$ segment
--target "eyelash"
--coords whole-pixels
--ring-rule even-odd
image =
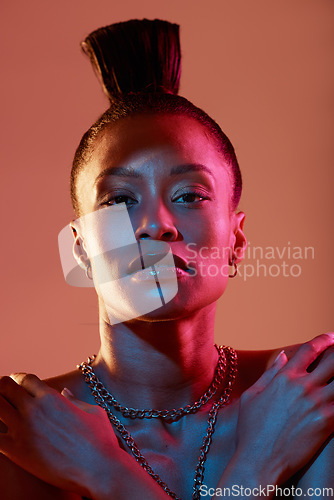
[[[133,200],[131,201],[135,203],[133,203],[129,204],[132,205],[137,202],[136,201],[136,200],[127,195],[116,195],[101,203],[101,206],[106,206],[104,205],[111,206],[112,206],[119,203],[113,203],[111,204],[112,201],[116,201],[118,197],[119,198],[125,198],[129,200]],[[121,203],[122,203],[122,201],[118,202]],[[127,203],[125,204],[129,206]]]
[[[201,202],[209,199],[205,194],[204,196],[203,192],[193,189],[193,190],[186,192],[178,196],[171,201],[175,201],[174,202],[178,199],[187,196],[192,195],[200,198],[202,199],[198,201],[188,202],[182,202],[186,204],[199,203]]]
[[[201,202],[209,199],[208,197],[204,195],[201,191],[194,190],[190,190],[192,191],[189,191],[179,195],[173,199],[171,200],[174,202],[179,203],[181,202],[179,202],[175,201],[183,197],[188,196],[196,196],[202,199],[196,201],[186,202],[186,201],[180,203],[188,204],[200,203]],[[129,203],[125,202],[126,204],[127,206],[131,206],[137,203],[137,201],[129,196],[128,195],[120,194],[121,195],[116,195],[101,203],[101,206],[112,206],[119,203],[112,203],[111,202],[115,201],[120,198],[130,200],[132,201]],[[120,204],[121,203],[125,201],[119,201]]]

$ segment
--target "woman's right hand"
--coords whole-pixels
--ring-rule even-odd
[[[99,407],[78,400],[65,389],[61,395],[33,374],[14,374],[10,377],[0,377],[0,418],[7,428],[0,433],[0,450],[7,458],[32,475],[47,483],[64,490],[88,496],[97,478],[100,485],[102,469],[109,472],[122,451],[105,412]],[[102,468],[107,464],[111,466]]]
[[[334,431],[334,339],[334,332],[318,336],[301,346],[289,360],[283,350],[272,365],[260,378],[257,382],[241,395],[237,431],[237,445],[234,460],[240,463],[248,464],[257,479],[264,484],[282,484],[308,463]],[[323,354],[313,370],[308,370],[310,366],[323,352]]]
[[[101,407],[77,400],[68,389],[64,389],[61,394],[34,375],[21,373],[6,377],[0,377],[0,420],[4,425],[0,430],[0,452],[20,468],[44,482],[59,489],[96,500],[129,499],[165,500],[167,496],[162,489],[144,470],[136,460],[121,448],[105,411]],[[1,491],[1,499],[9,497]],[[32,496],[33,492],[28,489]]]

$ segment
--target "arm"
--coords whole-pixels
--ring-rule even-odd
[[[0,450],[11,460],[31,474],[59,488],[98,500],[137,500],[167,500],[168,496],[134,459],[121,449],[113,432],[106,414],[100,407],[66,398],[34,376],[21,375],[15,377],[17,383],[9,377],[3,377],[0,381],[0,419],[8,426],[8,432],[0,434]],[[283,353],[252,387],[242,394],[238,422],[236,450],[217,487],[230,487],[235,484],[253,487],[265,484],[282,484],[308,463],[333,431],[333,395],[334,383],[324,384],[333,377],[333,350],[327,355],[310,374],[307,369],[319,354],[334,344],[334,334],[320,336],[301,347],[289,361]]]
[[[101,407],[76,400],[68,390],[60,394],[39,379],[35,375],[17,374],[12,377],[0,377],[0,419],[3,423],[0,430],[0,466],[2,474],[0,485],[1,498],[11,500],[15,498],[25,498],[28,491],[29,497],[73,500],[82,496],[98,500],[126,500],[130,499],[165,500],[169,497],[161,488],[141,467],[133,458],[120,448],[107,415]]]
[[[119,500],[141,500],[144,498],[148,500],[165,500],[169,498],[153,480],[151,485],[148,476],[141,476],[141,471],[136,470],[136,463],[131,464],[131,456],[128,456],[130,460],[119,466],[117,482],[113,474],[107,474],[102,481],[96,481],[91,493],[86,493],[94,500],[112,500],[113,498]],[[81,495],[58,488],[39,479],[18,466],[0,453],[0,496],[1,500],[9,500],[29,498],[53,500],[82,500]]]
[[[322,488],[322,498],[334,496],[334,482],[333,478],[334,462],[334,436],[332,435],[322,447],[316,455],[299,476],[299,480],[297,480],[296,487],[301,488],[303,492],[307,494],[307,490],[310,488]]]
[[[283,351],[270,369],[266,371],[254,385],[241,395],[237,431],[236,450],[220,479],[218,487],[223,488],[239,485],[249,488],[270,485],[280,486],[290,479],[313,460],[314,462],[302,481],[311,481],[320,470],[321,466],[329,457],[333,459],[333,444],[326,446],[319,465],[315,465],[318,451],[330,437],[333,431],[334,413],[334,388],[333,379],[334,371],[333,354],[334,334],[320,335],[300,347],[289,361]],[[331,468],[328,463],[323,472],[324,485],[330,481]],[[253,497],[247,494],[248,498],[258,498],[257,491]],[[273,493],[267,497],[273,497]]]
[[[91,490],[90,497],[94,500],[167,500],[171,498],[162,489],[135,460],[135,459],[122,450],[122,454],[118,462],[116,468],[114,463],[109,464],[113,469],[113,474],[106,473],[100,478],[99,482],[94,481]]]
[[[80,496],[73,493],[67,492],[44,482],[19,467],[3,455],[0,452],[0,498],[3,500],[9,500],[29,498],[55,500],[81,500]]]

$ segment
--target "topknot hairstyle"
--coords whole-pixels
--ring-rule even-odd
[[[162,20],[151,20],[143,19],[117,23],[95,30],[82,42],[81,47],[88,56],[100,80],[104,91],[113,105],[125,94],[142,91],[151,93],[160,92],[178,94],[181,70],[181,58],[179,38],[179,26]]]
[[[231,177],[233,188],[230,206],[232,212],[236,209],[241,196],[242,186],[241,174],[233,146],[218,124],[202,110],[183,97],[178,95],[181,70],[181,55],[179,39],[179,25],[165,21],[143,19],[116,23],[93,31],[81,44],[83,50],[88,55],[104,91],[110,102],[110,106],[84,135],[76,151],[71,172],[71,194],[72,204],[76,215],[80,217],[80,203],[77,197],[76,182],[79,173],[85,166],[91,154],[97,137],[107,126],[123,118],[140,114],[164,114],[185,115],[195,119],[207,128],[216,144]]]

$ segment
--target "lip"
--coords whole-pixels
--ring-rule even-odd
[[[189,274],[184,270],[179,268],[166,265],[158,265],[145,268],[136,272],[131,276],[131,280],[138,282],[143,282],[148,281],[152,284],[152,278],[161,283],[169,282],[170,280],[175,281],[176,278],[180,278]]]
[[[144,253],[140,259],[140,257],[132,260],[129,265],[128,270],[128,274],[140,273],[144,273],[143,276],[147,274],[148,277],[153,276],[156,274],[162,276],[167,273],[169,274],[173,273],[179,275],[184,275],[189,269],[184,259],[177,255],[173,254],[174,266],[169,266],[164,263],[158,264],[162,259],[166,257],[167,253]],[[143,268],[142,262],[146,266]],[[154,266],[154,269],[151,267]]]

